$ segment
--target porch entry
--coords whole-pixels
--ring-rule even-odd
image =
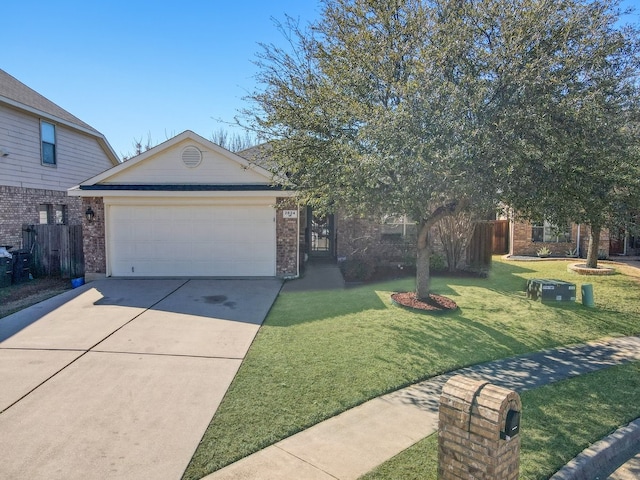
[[[331,258],[335,256],[335,231],[334,216],[330,214],[328,215],[316,214],[309,208],[307,216],[307,227],[306,232],[309,257]]]

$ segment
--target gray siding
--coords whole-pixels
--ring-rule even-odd
[[[56,125],[56,166],[46,166],[41,164],[39,127],[40,119],[36,116],[4,106],[0,106],[0,145],[10,152],[10,156],[0,158],[0,185],[19,187],[64,191],[105,170],[112,166],[108,156],[101,147],[96,138],[76,131],[63,125]]]

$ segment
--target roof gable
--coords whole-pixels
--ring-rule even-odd
[[[190,131],[186,131],[169,140],[81,184],[80,189],[95,189],[101,185],[111,190],[116,186],[135,186],[146,190],[151,186],[192,185],[271,185],[273,176],[266,170]]]

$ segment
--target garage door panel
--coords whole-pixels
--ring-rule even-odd
[[[109,210],[109,262],[113,276],[275,276],[275,226],[273,208],[268,206],[160,206],[112,205]]]

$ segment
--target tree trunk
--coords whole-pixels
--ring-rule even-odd
[[[416,278],[416,295],[418,299],[425,300],[429,299],[430,289],[430,252],[429,231],[429,227],[423,220],[419,225],[417,244]]]
[[[591,226],[590,231],[588,250],[587,256],[586,267],[589,268],[598,268],[598,257],[599,243],[601,228],[595,226]]]

